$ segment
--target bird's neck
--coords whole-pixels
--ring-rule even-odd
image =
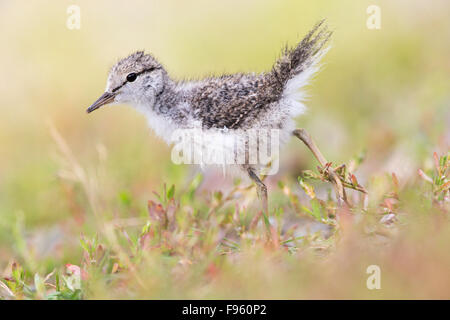
[[[185,128],[188,121],[189,113],[189,107],[186,101],[186,91],[182,88],[174,81],[168,78],[164,83],[160,90],[154,97],[152,103],[143,102],[138,108],[146,117],[149,125],[159,137],[160,137],[170,144],[173,132],[178,129]]]

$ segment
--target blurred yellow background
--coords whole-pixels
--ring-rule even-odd
[[[285,44],[296,44],[318,20],[325,18],[333,31],[332,48],[325,58],[323,67],[309,88],[308,112],[298,119],[299,126],[307,128],[328,158],[339,164],[366,149],[368,153],[359,177],[364,182],[374,175],[395,171],[405,182],[433,152],[447,153],[450,142],[450,1],[326,0],[313,1],[285,0],[100,1],[77,0],[51,1],[4,1],[0,2],[0,69],[2,73],[0,83],[0,273],[12,259],[24,259],[37,270],[45,273],[61,261],[76,260],[82,253],[70,249],[77,246],[80,232],[95,233],[95,224],[88,223],[94,218],[83,197],[64,172],[67,160],[61,160],[61,149],[66,142],[74,159],[85,171],[88,188],[95,194],[99,213],[106,218],[142,216],[152,190],[160,190],[163,183],[183,185],[190,175],[190,168],[172,164],[168,147],[153,135],[142,116],[130,108],[112,106],[88,115],[84,111],[104,90],[108,69],[120,58],[141,48],[155,55],[175,79],[198,78],[212,74],[239,72],[261,72],[270,68]],[[315,162],[298,142],[292,142],[284,152],[280,175],[270,178],[269,185],[274,185],[280,177],[296,178],[302,168],[314,168]],[[381,30],[369,30],[366,25],[368,6],[373,4],[381,7]],[[69,5],[78,5],[81,10],[81,28],[73,31],[66,27]],[[17,236],[23,232],[32,249]],[[120,207],[125,203],[132,202],[129,208]],[[222,184],[213,187],[220,191]]]

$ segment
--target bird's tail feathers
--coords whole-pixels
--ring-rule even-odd
[[[318,22],[297,46],[293,48],[287,47],[285,48],[281,57],[275,64],[271,72],[273,76],[282,88],[283,96],[288,96],[296,100],[302,100],[305,94],[298,90],[307,84],[314,74],[318,71],[321,58],[325,55],[330,48],[328,42],[332,33],[325,24],[325,20]]]

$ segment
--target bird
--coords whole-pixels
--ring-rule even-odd
[[[332,32],[328,30],[325,20],[320,20],[296,46],[286,45],[270,70],[260,73],[240,73],[212,76],[197,80],[176,80],[169,75],[165,68],[154,56],[143,51],[138,51],[118,61],[109,71],[105,92],[86,110],[88,114],[105,105],[128,104],[144,114],[151,129],[168,143],[174,143],[170,138],[176,130],[196,130],[205,135],[216,137],[218,133],[223,138],[236,137],[245,143],[240,151],[245,153],[244,161],[237,164],[238,170],[246,175],[256,184],[258,197],[262,200],[262,212],[268,214],[268,201],[267,188],[261,177],[261,171],[270,161],[263,163],[249,161],[250,148],[248,139],[243,137],[253,130],[272,130],[277,132],[277,137],[283,146],[290,137],[295,136],[304,142],[324,167],[328,164],[304,128],[296,129],[294,119],[305,112],[305,93],[303,89],[320,68],[319,63],[330,47],[329,42]],[[202,149],[214,154],[219,141],[214,139],[203,143]],[[256,152],[261,148],[260,140],[265,140],[259,137],[256,144]],[[336,185],[340,183],[336,177]]]

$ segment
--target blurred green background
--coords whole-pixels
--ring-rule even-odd
[[[84,111],[104,90],[108,69],[120,58],[141,48],[155,55],[176,79],[195,78],[225,72],[259,72],[270,69],[285,43],[293,45],[320,19],[325,18],[334,31],[331,50],[325,58],[323,67],[309,88],[308,113],[298,119],[299,126],[307,128],[328,158],[339,164],[366,149],[367,155],[358,177],[362,182],[374,175],[394,171],[406,182],[433,151],[447,153],[450,142],[450,1],[327,0],[309,1],[292,0],[166,1],[13,1],[1,0],[0,5],[0,68],[2,74],[0,84],[0,273],[12,259],[22,259],[42,273],[61,263],[78,259],[81,255],[78,245],[79,233],[95,233],[93,207],[104,219],[145,216],[146,201],[165,183],[183,186],[192,174],[190,167],[171,164],[169,147],[153,136],[142,116],[130,108],[119,107],[105,108],[88,116]],[[300,170],[315,166],[313,159],[298,142],[292,142],[285,150],[279,175],[269,178],[269,190],[282,177],[295,179]],[[73,3],[81,7],[81,29],[72,31],[66,27],[67,7]],[[373,3],[381,7],[381,30],[368,30],[366,8]],[[94,200],[82,195],[70,181],[81,177]],[[209,188],[220,190],[228,187],[219,180]],[[60,155],[66,146],[73,163]],[[75,167],[80,169],[68,172],[66,166]]]

